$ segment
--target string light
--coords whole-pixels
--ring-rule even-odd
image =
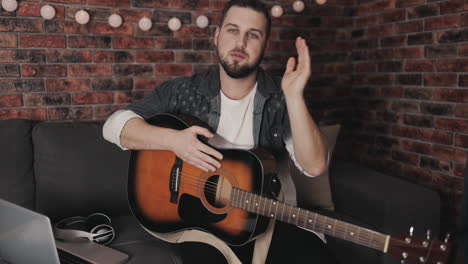
[[[50,5],[45,5],[41,8],[40,13],[41,15],[44,19],[49,20],[53,19],[55,17],[56,13],[55,9]]]
[[[108,18],[108,22],[112,28],[117,28],[121,26],[123,22],[123,20],[121,16],[117,14],[113,14]]]
[[[12,12],[16,10],[18,6],[18,4],[16,0],[2,0],[1,4],[3,8],[7,11]]]
[[[196,23],[199,28],[205,28],[209,25],[209,21],[207,17],[203,15],[199,16],[196,20]]]
[[[293,10],[298,13],[299,13],[303,11],[305,7],[305,5],[303,1],[298,0],[293,3]]]
[[[271,12],[272,16],[277,18],[281,16],[282,16],[283,12],[283,8],[279,5],[274,5],[271,10]]]
[[[173,31],[177,31],[181,28],[182,24],[180,20],[180,19],[176,18],[178,17],[174,17],[172,18],[168,21],[168,25],[169,29],[171,29]]]
[[[152,27],[152,22],[149,18],[145,16],[146,17],[141,18],[138,23],[139,28],[143,31],[147,31],[151,29]]]
[[[88,23],[90,18],[89,13],[84,10],[79,10],[75,15],[75,19],[78,23],[83,25]]]

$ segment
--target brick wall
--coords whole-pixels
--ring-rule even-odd
[[[352,65],[353,69],[352,94],[355,113],[349,125],[349,140],[355,158],[382,171],[403,177],[436,190],[441,194],[444,206],[442,213],[444,226],[448,228],[453,224],[459,208],[463,186],[463,174],[467,158],[468,142],[468,0],[398,0],[370,1],[358,0],[354,12],[354,27],[351,33],[353,45]]]
[[[468,58],[468,5],[465,0],[330,0],[321,7],[311,0],[305,0],[306,10],[301,14],[295,14],[291,7],[293,0],[267,1],[269,6],[280,4],[284,7],[285,15],[274,19],[269,49],[261,66],[281,76],[288,57],[295,54],[293,47],[295,37],[301,35],[307,39],[312,51],[313,75],[306,92],[307,103],[319,123],[339,123],[343,125],[336,151],[337,156],[358,161],[390,174],[406,178],[439,191],[443,199],[445,223],[453,222],[462,192],[462,178],[468,147]],[[147,94],[156,85],[166,80],[205,70],[216,63],[211,40],[222,9],[227,0],[59,0],[45,1],[20,1],[17,12],[6,12],[0,8],[0,119],[21,118],[44,120],[103,120],[114,111]],[[53,5],[58,12],[54,20],[44,21],[38,11],[46,3]],[[75,12],[83,8],[91,13],[91,21],[84,26],[73,21]],[[107,23],[108,16],[115,12],[123,17],[124,23],[119,29],[112,29]],[[153,19],[153,28],[148,32],[140,31],[136,23],[144,15]],[[184,23],[182,29],[174,33],[167,28],[167,20],[175,15]],[[194,21],[199,14],[209,16],[211,25],[206,29],[196,28]]]

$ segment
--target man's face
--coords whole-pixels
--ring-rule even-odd
[[[256,70],[262,59],[266,44],[266,19],[263,14],[252,9],[234,6],[230,8],[226,15],[222,25],[216,29],[214,42],[219,60],[226,73],[232,78],[243,78],[248,76]]]

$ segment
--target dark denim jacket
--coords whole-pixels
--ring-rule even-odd
[[[154,89],[151,95],[131,104],[127,108],[147,119],[155,114],[160,113],[186,114],[197,118],[206,123],[215,131],[219,125],[221,105],[219,67],[214,67],[212,70],[189,77],[178,78],[164,83]],[[255,146],[260,146],[276,156],[278,158],[285,153],[284,138],[291,136],[288,116],[284,96],[281,87],[280,79],[272,77],[261,69],[259,69],[257,77],[257,91],[254,101],[254,120],[253,129]]]

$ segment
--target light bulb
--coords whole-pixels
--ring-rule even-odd
[[[206,16],[202,15],[200,16],[196,19],[196,23],[199,28],[206,28],[208,26],[209,22],[208,18]]]
[[[18,4],[16,0],[2,0],[2,7],[7,11],[12,12],[16,10],[18,6]]]
[[[84,10],[79,10],[75,15],[75,20],[80,24],[87,24],[89,21],[90,17],[88,13]]]
[[[50,5],[45,5],[41,8],[40,13],[41,15],[44,19],[49,20],[54,18],[56,14],[55,8]]]
[[[321,5],[325,4],[327,0],[316,0],[316,3],[320,5]]]
[[[305,5],[303,1],[298,0],[293,3],[293,10],[298,13],[299,13],[303,11],[305,7]]]
[[[282,16],[283,12],[283,8],[279,5],[274,5],[271,10],[271,13],[273,17],[278,17]]]
[[[168,22],[168,25],[169,29],[173,30],[171,31],[176,31],[180,29],[182,24],[180,20],[181,19],[179,19],[175,17],[171,18]]]
[[[108,22],[112,28],[117,28],[121,26],[123,21],[121,16],[117,14],[113,14],[108,18]]]
[[[140,19],[138,23],[139,28],[143,31],[147,31],[151,29],[152,27],[152,22],[148,17],[144,17]]]

